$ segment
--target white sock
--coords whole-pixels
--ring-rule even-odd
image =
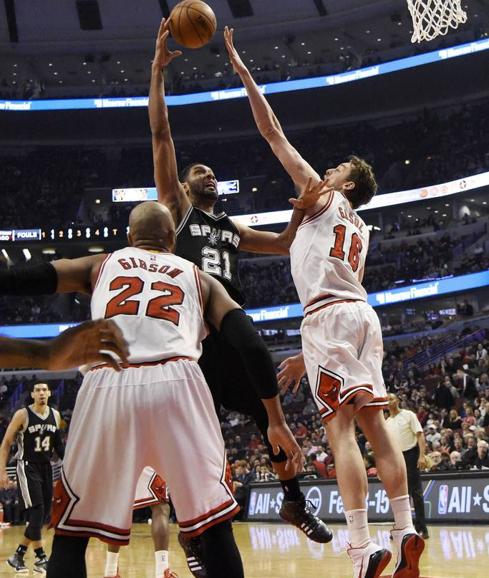
[[[390,503],[394,518],[394,529],[402,530],[407,529],[412,529],[414,533],[414,528],[412,518],[410,500],[409,495],[404,495],[390,500]]]
[[[118,567],[119,553],[115,553],[107,551],[106,559],[105,570],[104,576],[109,577],[115,577],[117,574]]]
[[[345,511],[345,516],[349,533],[351,547],[355,548],[364,547],[370,541],[370,537],[368,524],[367,511],[366,509],[358,509],[354,510]]]
[[[165,550],[155,551],[155,578],[163,578],[164,571],[169,567],[169,552]]]

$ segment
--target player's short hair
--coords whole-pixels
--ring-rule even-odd
[[[203,163],[199,162],[194,162],[187,165],[180,171],[179,176],[180,182],[184,182],[187,181],[189,175],[193,167],[202,165],[204,166],[208,166]]]
[[[31,386],[31,387],[30,391],[33,393],[37,385],[38,386],[46,386],[49,391],[49,384],[48,384],[44,382],[34,382]]]
[[[355,188],[348,193],[348,199],[354,209],[369,203],[376,193],[377,191],[377,184],[372,166],[363,159],[354,155],[347,158],[351,165],[350,178],[355,184]]]

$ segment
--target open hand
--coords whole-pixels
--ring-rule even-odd
[[[163,69],[177,57],[182,55],[182,51],[178,50],[172,51],[169,50],[167,44],[168,38],[170,33],[168,23],[165,19],[162,19],[158,33],[155,49],[155,53],[153,63],[153,65],[159,69]]]
[[[269,425],[267,432],[268,439],[272,447],[274,455],[277,455],[281,449],[285,452],[287,459],[285,470],[292,475],[290,477],[295,476],[302,471],[304,464],[304,458],[300,448],[288,426],[285,422],[275,425]]]
[[[247,70],[246,66],[239,55],[235,47],[234,48],[233,37],[234,29],[230,28],[226,26],[224,32],[225,45],[228,52],[229,58],[235,72],[239,75]]]
[[[280,363],[279,368],[280,370],[277,375],[278,382],[281,392],[284,393],[292,386],[292,391],[295,395],[299,387],[302,378],[305,374],[306,370],[302,353],[285,359]]]
[[[319,181],[313,187],[312,182],[312,178],[309,178],[308,183],[297,199],[293,198],[289,199],[289,202],[296,208],[302,210],[306,210],[314,206],[322,196],[332,191],[333,187],[328,187],[325,181]]]
[[[417,468],[422,471],[426,470],[428,464],[427,463],[426,456],[424,455],[420,455],[420,456],[417,463]]]
[[[129,353],[127,344],[121,331],[113,320],[98,320],[86,322],[65,331],[58,337],[49,342],[48,369],[57,370],[71,368],[94,362],[102,362],[107,363],[117,371],[121,371],[118,362],[111,354],[115,354],[123,363],[127,363]]]

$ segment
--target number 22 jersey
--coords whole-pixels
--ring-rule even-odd
[[[356,300],[367,301],[367,294],[361,283],[369,242],[369,232],[364,222],[351,207],[349,202],[343,194],[333,190],[327,197],[325,203],[316,213],[306,217],[300,226],[290,250],[291,268],[292,275],[305,315],[312,313],[332,302],[346,300]]]
[[[177,357],[186,357],[196,361],[201,355],[201,342],[207,334],[203,316],[203,306],[199,272],[194,264],[171,253],[150,251],[132,247],[128,247],[107,255],[100,269],[97,281],[92,294],[91,307],[92,319],[112,318],[116,321],[129,345],[129,360],[130,364],[160,361]]]

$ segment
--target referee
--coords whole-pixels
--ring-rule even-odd
[[[401,448],[406,463],[409,494],[412,498],[415,511],[415,529],[425,539],[429,538],[425,517],[423,493],[419,469],[424,469],[426,465],[425,453],[426,443],[422,427],[415,413],[399,407],[399,398],[394,394],[389,394],[389,416],[386,421],[389,430]]]

